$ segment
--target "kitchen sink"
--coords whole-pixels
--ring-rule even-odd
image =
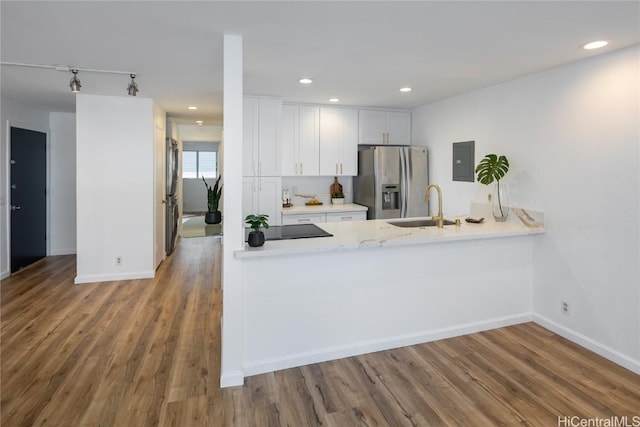
[[[408,228],[419,227],[429,227],[437,225],[436,221],[432,219],[421,219],[417,220],[407,220],[391,221],[387,221],[388,224],[400,227]],[[454,225],[456,222],[444,219],[444,225]]]

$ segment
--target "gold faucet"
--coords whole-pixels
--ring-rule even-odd
[[[436,184],[430,184],[427,188],[425,195],[425,202],[429,203],[429,195],[431,188],[436,188],[438,195],[438,213],[436,217],[432,215],[432,219],[434,219],[438,228],[443,228],[444,224],[444,220],[442,208],[442,192],[440,187]]]

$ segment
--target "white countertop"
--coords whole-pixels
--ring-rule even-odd
[[[365,206],[351,203],[349,204],[344,204],[336,205],[328,204],[309,206],[303,205],[295,206],[288,208],[282,208],[282,214],[285,215],[306,214],[323,213],[353,212],[366,211],[369,209]]]
[[[263,247],[253,248],[245,244],[245,250],[235,252],[235,256],[239,258],[291,255],[296,254],[348,250],[364,248],[408,246],[479,239],[510,237],[544,233],[544,228],[541,223],[536,227],[530,227],[523,224],[515,215],[511,215],[509,221],[504,223],[497,223],[490,217],[480,224],[471,224],[464,221],[465,216],[459,217],[461,221],[461,226],[449,225],[441,229],[436,227],[404,228],[388,224],[387,220],[378,220],[343,222],[323,223],[315,224],[330,233],[334,237],[325,237],[287,240],[267,241]],[[447,219],[453,220],[457,217],[447,217]]]

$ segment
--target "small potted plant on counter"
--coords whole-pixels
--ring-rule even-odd
[[[207,190],[207,203],[208,211],[205,216],[205,223],[210,224],[218,224],[221,222],[222,218],[221,212],[219,210],[219,203],[221,198],[222,192],[222,185],[220,185],[221,176],[219,175],[213,187],[209,186],[203,176],[202,178],[204,183]]]
[[[505,186],[500,187],[500,180],[505,176],[509,169],[509,161],[505,155],[488,154],[480,161],[475,170],[478,182],[487,185],[496,182],[491,200],[494,219],[498,222],[505,222],[508,216],[509,208],[506,204],[508,203],[507,198],[507,190]]]
[[[331,199],[332,204],[336,205],[340,204],[344,204],[344,194],[341,192],[337,192],[339,193],[332,194]]]
[[[265,238],[264,234],[261,230],[261,228],[269,229],[268,219],[268,215],[264,214],[260,214],[256,215],[251,214],[245,218],[245,222],[250,225],[252,231],[249,233],[247,243],[252,247],[259,247],[265,244]]]

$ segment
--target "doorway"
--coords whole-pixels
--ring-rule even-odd
[[[11,126],[10,131],[10,265],[11,274],[46,256],[47,207],[46,198],[47,172],[46,133]]]

